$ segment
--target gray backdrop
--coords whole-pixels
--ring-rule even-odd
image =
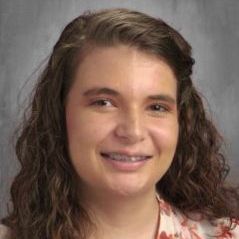
[[[195,84],[207,99],[210,105],[213,119],[224,136],[227,144],[227,153],[230,161],[231,171],[229,178],[237,184],[239,181],[236,175],[239,171],[239,147],[237,146],[239,138],[239,131],[237,127],[239,116],[238,108],[239,96],[237,92],[239,88],[239,66],[238,62],[239,52],[239,0],[133,0],[129,1],[121,0],[113,0],[109,1],[103,0],[87,0],[0,0],[0,123],[0,204],[0,217],[6,214],[6,203],[9,197],[9,190],[11,182],[18,169],[18,165],[14,157],[11,135],[22,111],[20,107],[34,84],[37,73],[32,74],[39,66],[43,59],[47,57],[64,26],[75,17],[84,11],[112,7],[125,7],[139,10],[162,18],[181,32],[192,45],[196,62],[194,73]]]

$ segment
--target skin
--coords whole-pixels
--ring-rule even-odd
[[[170,67],[156,56],[150,55],[131,47],[120,45],[112,47],[99,47],[88,53],[78,67],[75,76],[73,84],[68,94],[66,102],[66,123],[70,158],[79,178],[79,189],[82,202],[95,216],[100,229],[97,235],[102,238],[145,238],[145,235],[150,235],[146,238],[153,238],[158,212],[158,206],[155,196],[155,186],[171,165],[176,148],[178,137],[178,118],[176,98],[177,86],[175,75]],[[130,171],[117,169],[101,157],[100,151],[120,151],[121,149],[130,152],[142,152],[153,156],[142,167]],[[117,91],[118,95],[106,93],[83,95],[91,88],[109,88]],[[148,99],[152,95],[160,95],[160,99]]]

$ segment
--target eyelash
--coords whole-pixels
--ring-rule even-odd
[[[102,105],[101,103],[106,101],[111,102],[111,100],[109,99],[98,99],[100,100],[96,100],[91,103],[92,106],[102,107],[106,107],[106,105]],[[170,111],[169,107],[166,106],[158,103],[154,103],[156,104],[153,104],[149,107],[152,108],[152,106],[159,106],[161,110],[155,110],[158,112],[168,112]]]

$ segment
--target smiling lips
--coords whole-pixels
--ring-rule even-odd
[[[129,155],[113,152],[111,153],[101,153],[101,155],[106,159],[121,162],[134,163],[147,160],[151,158],[153,156],[148,155],[138,154],[133,155]]]
[[[146,164],[152,157],[153,156],[142,154],[133,154],[133,155],[118,153],[114,152],[110,152],[104,153],[106,152],[102,153],[101,154],[101,155],[105,162],[111,167],[115,170],[121,172],[131,173],[136,172]]]

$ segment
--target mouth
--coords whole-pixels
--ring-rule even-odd
[[[134,155],[130,156],[125,154],[115,153],[107,153],[103,152],[102,151],[101,156],[107,160],[111,160],[121,162],[133,163],[145,161],[150,159],[153,156],[147,155]]]

